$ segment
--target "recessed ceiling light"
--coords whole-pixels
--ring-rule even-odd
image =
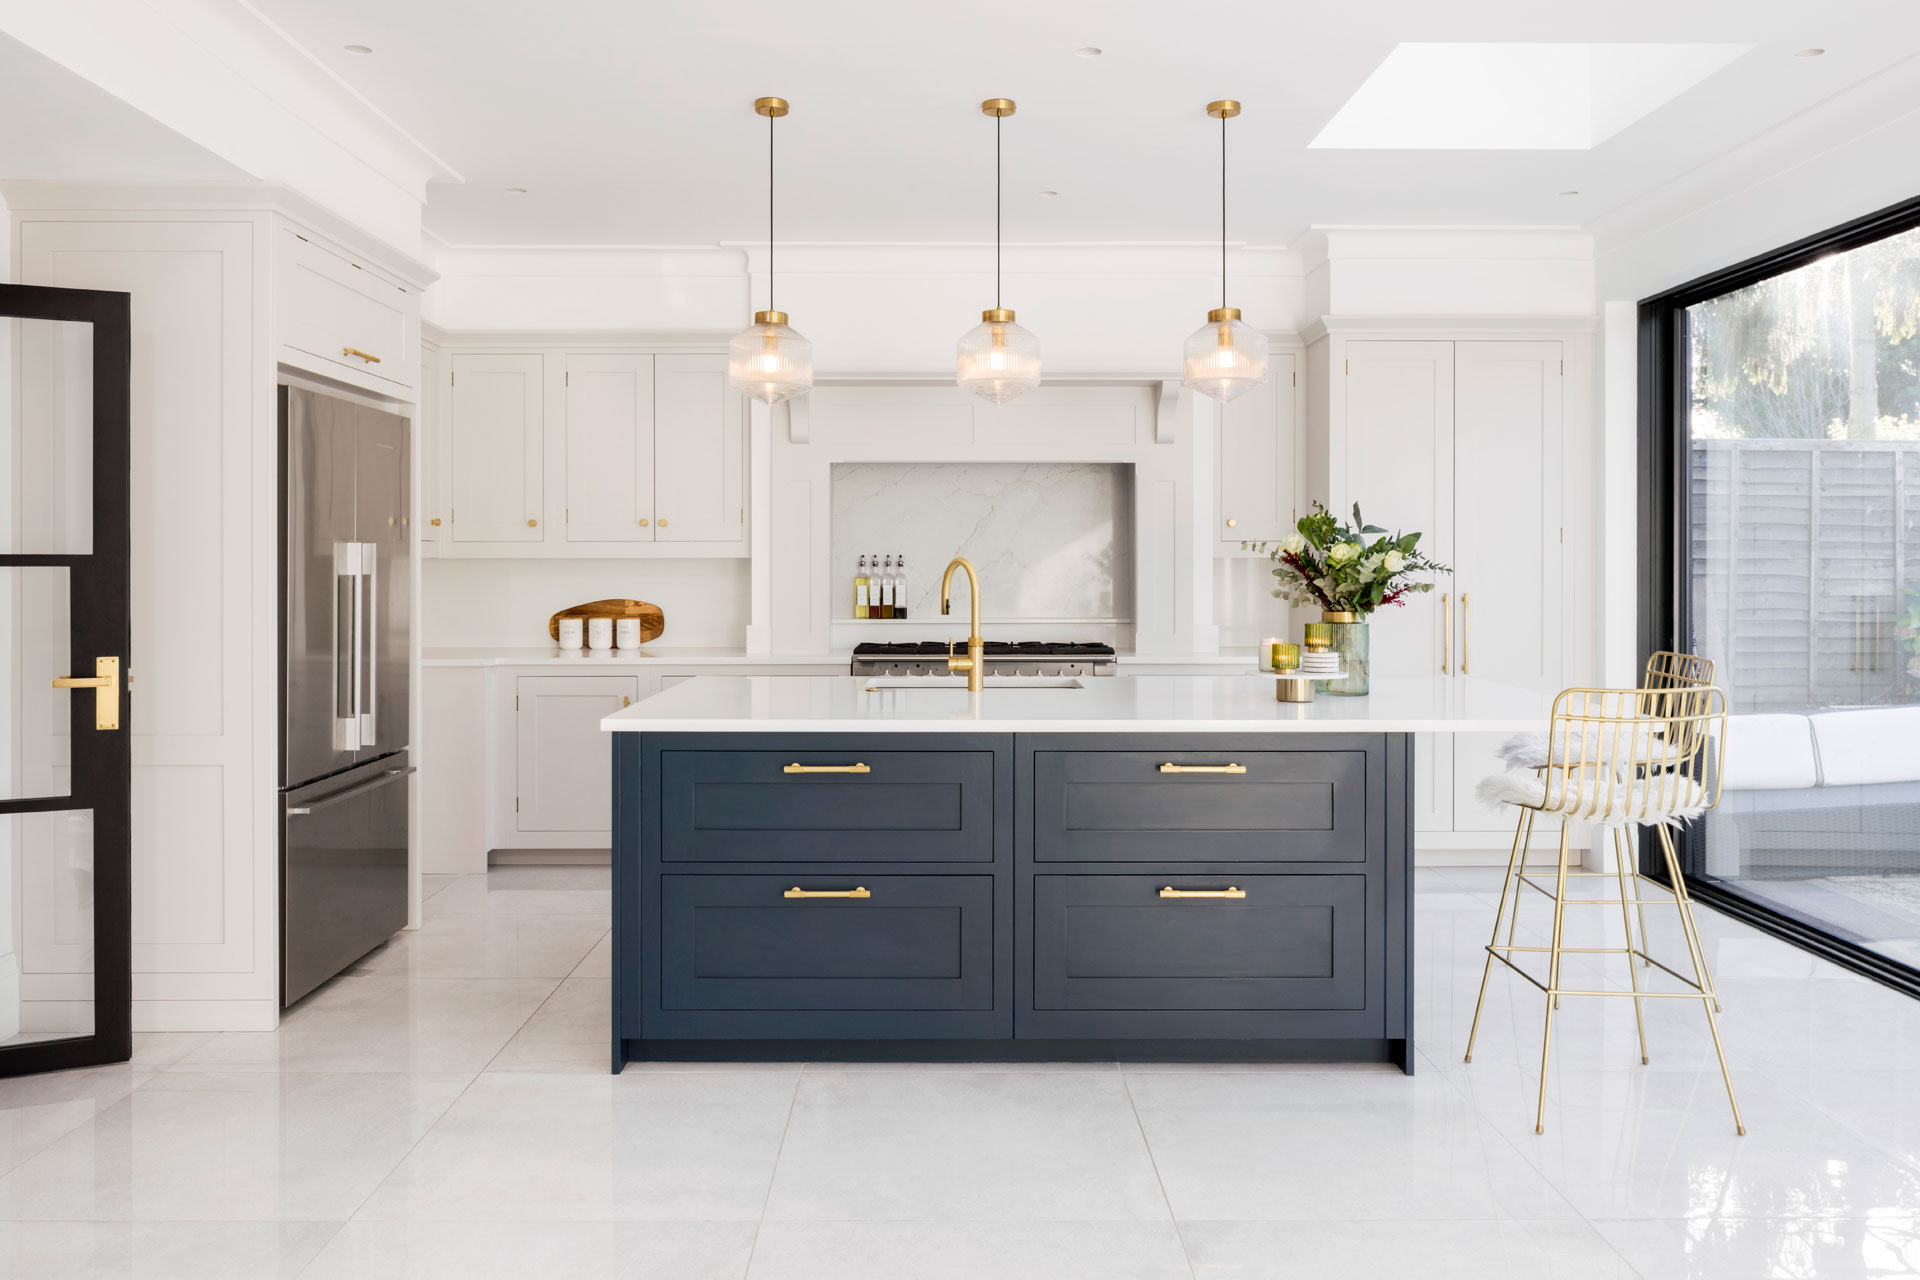
[[[372,53],[371,47],[360,44],[349,44],[342,47],[347,52],[357,55],[367,55]]]
[[[1814,47],[1800,50],[1793,55],[1799,58],[1810,58],[1822,56],[1827,51],[1823,48]]]
[[[1038,192],[1039,197],[1047,198],[1056,197],[1059,193],[1054,190],[1042,190]]]
[[[1097,58],[1102,56],[1103,51],[1100,47],[1088,46],[1077,49],[1077,55],[1083,58]]]
[[[506,193],[511,195],[524,196],[528,194],[528,188],[515,186],[506,188]]]

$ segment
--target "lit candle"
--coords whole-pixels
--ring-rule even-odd
[[[1283,641],[1275,636],[1263,640],[1258,647],[1258,659],[1260,670],[1265,671],[1273,671],[1275,658]]]
[[[1299,645],[1283,642],[1275,642],[1271,647],[1271,657],[1273,668],[1277,673],[1283,673],[1297,671],[1299,667]]]

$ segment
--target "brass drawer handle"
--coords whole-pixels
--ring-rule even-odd
[[[1246,774],[1246,768],[1240,764],[1232,763],[1221,765],[1185,765],[1168,762],[1159,765],[1159,773],[1166,774],[1199,773],[1214,774]]]
[[[848,890],[806,890],[794,885],[783,893],[784,899],[868,899],[873,895],[863,886]]]
[[[359,358],[368,363],[374,364],[381,363],[381,358],[371,354],[352,347],[343,347],[343,355]]]
[[[872,772],[866,763],[856,763],[848,765],[806,765],[795,762],[784,766],[783,773],[788,774],[830,773],[839,774],[866,774]]]
[[[1158,896],[1163,899],[1243,899],[1247,896],[1246,892],[1232,885],[1223,890],[1179,890],[1167,885],[1159,890]]]
[[[1470,620],[1469,607],[1469,596],[1462,592],[1461,601],[1462,623],[1462,650],[1460,664],[1460,674],[1465,675],[1469,674]]]

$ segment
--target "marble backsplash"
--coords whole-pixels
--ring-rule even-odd
[[[860,554],[907,556],[910,620],[936,617],[941,572],[953,556],[966,556],[979,568],[983,581],[983,616],[1000,621],[1132,619],[1134,564],[1132,468],[1126,464],[1016,463],[841,463],[832,470],[832,617],[852,618],[853,580]],[[962,617],[970,605],[963,577],[957,578],[951,608]]]

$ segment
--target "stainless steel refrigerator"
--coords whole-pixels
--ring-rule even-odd
[[[278,387],[280,439],[280,589],[281,995],[289,1006],[405,927],[408,914],[408,836],[410,591],[410,432],[407,418],[298,384]]]

